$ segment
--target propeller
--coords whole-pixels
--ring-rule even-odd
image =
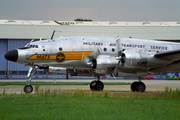
[[[93,49],[95,50],[90,54],[91,55],[87,57],[83,60],[87,65],[91,66],[92,75],[93,77],[97,66],[97,61],[96,60],[97,56],[101,54],[101,50],[102,52],[101,48],[97,47],[97,49]],[[88,61],[87,59],[88,57]],[[86,60],[85,61],[85,59],[86,59]]]
[[[122,49],[121,44],[121,40],[122,39],[118,38],[116,40],[116,48],[119,52],[118,53],[118,57],[116,57],[116,60],[120,60],[119,61],[118,65],[120,63],[123,67],[125,62],[126,57],[124,53],[125,49]]]

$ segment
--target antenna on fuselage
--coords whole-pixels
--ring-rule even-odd
[[[52,34],[51,39],[53,39],[54,35],[54,34],[56,31],[55,29]]]

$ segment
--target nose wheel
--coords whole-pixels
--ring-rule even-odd
[[[33,91],[33,87],[30,85],[26,85],[23,90],[24,90],[25,93],[31,93]]]

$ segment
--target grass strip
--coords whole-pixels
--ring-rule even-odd
[[[49,92],[52,90],[40,91],[35,94],[0,94],[0,119],[5,120],[5,119],[12,120],[26,119],[27,120],[50,120],[48,119],[77,120],[81,119],[90,120],[98,120],[96,119],[110,120],[112,119],[119,120],[119,119],[126,120],[178,120],[180,117],[180,99],[179,95],[180,90],[173,91],[167,88],[164,92],[153,94],[155,93],[135,93],[129,92],[125,93],[119,91],[117,95],[115,92],[92,92],[88,93],[83,90],[75,90],[70,92],[68,91],[62,91],[54,90],[53,92]],[[173,97],[174,92],[179,94],[176,97]],[[166,94],[166,97],[163,95]]]
[[[90,82],[31,82],[31,85],[90,85]],[[25,85],[25,82],[0,82],[0,86],[13,85]],[[105,86],[106,85],[129,85],[132,83],[118,82],[103,82]]]

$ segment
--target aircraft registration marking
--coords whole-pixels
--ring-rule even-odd
[[[80,60],[84,58],[85,57],[89,56],[92,52],[59,52],[55,55],[48,55],[40,54],[36,54],[26,59],[33,60],[54,60],[59,63],[64,62],[66,60]]]

